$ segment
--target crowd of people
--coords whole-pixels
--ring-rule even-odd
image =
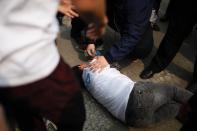
[[[2,0],[0,3],[2,10],[0,13],[0,39],[1,43],[0,54],[0,126],[0,130],[3,131],[15,130],[15,122],[21,131],[47,131],[46,120],[52,121],[57,131],[82,131],[85,120],[85,108],[81,91],[81,87],[85,87],[92,96],[100,103],[115,117],[127,125],[137,127],[144,127],[167,119],[176,117],[183,122],[182,131],[190,131],[195,130],[196,111],[197,71],[197,59],[194,66],[193,80],[185,90],[178,87],[164,83],[141,82],[139,81],[135,82],[118,71],[120,67],[117,63],[129,57],[133,59],[137,58],[142,59],[149,55],[153,46],[153,30],[159,30],[157,23],[158,16],[161,0],[55,0],[14,0],[10,1]],[[160,72],[168,66],[179,50],[184,40],[192,30],[197,21],[197,10],[195,6],[195,0],[171,0],[166,13],[161,20],[169,22],[167,31],[156,54],[149,65],[139,74],[142,79],[149,79],[156,73]],[[65,63],[59,54],[55,42],[59,27],[57,19],[61,23],[61,18],[65,15],[72,19],[71,37],[78,43],[91,59],[88,63],[71,68]],[[113,43],[110,48],[103,52],[98,54],[95,48],[103,43],[102,36],[107,25],[120,34],[120,39]]]

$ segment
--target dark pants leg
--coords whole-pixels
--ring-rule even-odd
[[[136,46],[132,52],[133,53],[129,54],[131,57],[139,58],[142,59],[148,56],[152,50],[154,42],[153,37],[153,30],[150,25],[149,25],[147,29],[143,35],[141,40]]]
[[[16,118],[17,121],[21,130],[22,131],[46,131],[43,121],[43,117],[51,121],[57,125],[59,131],[78,131],[82,130],[83,124],[85,120],[85,111],[83,102],[83,98],[81,93],[80,88],[75,80],[71,71],[68,65],[61,61],[55,71],[51,75],[46,78],[36,82],[26,85],[18,87],[12,88],[0,88],[0,102],[7,107],[12,110],[14,118]]]
[[[165,13],[164,16],[168,17],[169,18],[172,12],[174,7],[173,7],[175,3],[176,5],[176,0],[170,0]]]
[[[194,65],[193,78],[193,82],[196,83],[197,83],[197,57],[196,57]]]
[[[194,65],[193,76],[192,81],[188,84],[187,89],[193,92],[193,93],[197,93],[197,57],[196,57]]]
[[[154,57],[150,65],[153,69],[155,72],[159,72],[166,68],[170,63],[175,56],[176,54],[179,50],[184,40],[189,34],[192,30],[197,20],[196,14],[193,9],[188,9],[193,7],[187,6],[181,5],[179,7],[178,3],[179,3],[183,4],[181,2],[177,2],[176,9],[175,7],[172,14],[171,12],[171,15],[168,28],[166,33],[160,45],[156,55]],[[182,9],[182,8],[184,8],[183,12]]]
[[[157,84],[149,82],[140,82],[135,84],[133,91],[131,93],[127,107],[126,114],[126,120],[129,125],[139,127],[143,126],[147,126],[156,122],[158,122],[162,120],[172,118],[176,116],[179,110],[180,104],[187,102],[192,95],[192,93],[186,90],[175,87],[175,86],[163,84]]]
[[[157,14],[160,8],[160,6],[161,0],[155,0],[154,4],[153,5],[153,9],[157,10],[156,11]]]

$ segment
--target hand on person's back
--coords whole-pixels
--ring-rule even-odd
[[[99,71],[97,72],[101,72],[104,68],[108,66],[109,64],[105,58],[104,56],[96,56],[94,59],[96,60],[90,64],[90,69],[94,72]]]

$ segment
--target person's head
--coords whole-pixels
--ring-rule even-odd
[[[96,39],[102,35],[104,34],[106,25],[107,25],[108,21],[108,20],[105,13],[105,0],[72,0],[73,5],[76,7],[76,11],[78,12],[80,17],[89,25],[89,29],[86,33],[87,37],[89,37],[91,39]]]

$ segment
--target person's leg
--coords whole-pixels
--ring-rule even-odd
[[[154,2],[152,11],[150,19],[152,29],[155,31],[160,31],[160,28],[157,23],[158,23],[158,18],[159,18],[158,14],[160,6],[161,0],[155,0],[155,2]]]
[[[165,22],[169,20],[171,14],[172,14],[174,6],[174,4],[177,4],[175,3],[179,1],[174,0],[170,0],[165,13],[163,16],[163,17],[160,18],[160,21]]]
[[[155,0],[154,4],[153,5],[153,9],[156,10],[157,15],[160,8],[161,0]]]
[[[138,43],[134,49],[130,55],[129,53],[129,56],[138,58],[142,59],[148,56],[152,50],[153,44],[154,44],[153,35],[153,31],[150,25],[149,25],[147,29],[144,34],[143,33],[142,39],[139,43],[139,45]]]
[[[196,57],[194,65],[193,75],[193,79],[194,83],[197,83],[197,57]]]
[[[43,123],[42,119],[45,118],[51,121],[57,125],[59,131],[71,131],[75,130],[78,131],[82,130],[83,124],[85,120],[85,109],[83,103],[83,98],[80,89],[78,85],[74,79],[73,75],[68,65],[66,65],[62,60],[56,69],[50,76],[46,78],[31,84],[13,88],[0,88],[0,98],[4,100],[5,103],[8,103],[15,113],[17,120],[19,120],[19,126],[21,127],[21,131],[45,131],[44,123]]]
[[[179,112],[179,110],[181,106],[181,104],[174,101],[171,101],[163,105],[156,110],[155,111],[153,117],[155,121],[155,122],[159,122],[165,120],[171,119],[176,117]]]
[[[190,83],[188,84],[187,89],[193,92],[193,93],[197,93],[197,56],[194,64],[193,77]]]
[[[147,126],[161,120],[167,119],[176,115],[177,115],[178,109],[179,109],[177,104],[175,103],[179,103],[179,104],[187,102],[187,101],[192,95],[192,93],[186,90],[178,88],[174,86],[163,84],[157,84],[149,82],[139,82],[137,83],[136,83],[132,92],[130,96],[129,101],[127,106],[126,117],[126,121],[127,121],[129,125],[140,127],[141,126]],[[169,113],[165,115],[164,116],[165,113]]]
[[[171,12],[171,15],[169,24],[167,32],[162,41],[157,53],[153,59],[152,63],[156,63],[154,64],[157,65],[160,70],[162,70],[167,67],[174,57],[178,51],[182,44],[184,40],[189,34],[192,30],[194,26],[197,21],[197,17],[196,19],[197,14],[195,12],[194,14],[192,13],[196,10],[194,9],[188,9],[193,7],[189,4],[185,6],[184,6],[183,2],[181,3],[180,1],[180,5],[178,5],[176,9],[172,10],[175,12]],[[185,7],[185,11],[182,11],[182,7]],[[176,0],[172,0],[172,4],[174,1]]]
[[[168,98],[165,99],[169,99],[166,102],[166,104],[164,104],[159,107],[157,107],[154,113],[153,118],[155,121],[156,122],[157,122],[168,119],[175,118],[179,113],[181,106],[188,102],[188,101],[192,96],[194,94],[184,89],[179,88],[172,85],[164,84],[158,84],[155,86],[159,86],[157,87],[161,89],[159,89],[161,94],[166,94],[164,95]]]
[[[151,64],[157,66],[155,69],[158,73],[159,72],[167,67],[175,56],[176,54],[179,50],[181,46],[183,41],[187,35],[191,32],[192,28],[192,26],[190,26],[189,30],[184,30],[187,32],[182,32],[181,34],[175,31],[176,30],[179,28],[174,28],[173,30],[173,26],[169,25],[168,31],[167,32],[165,36],[160,45],[158,50],[157,53],[153,59]]]
[[[184,40],[189,34],[192,30],[194,25],[197,20],[192,14],[189,14],[194,10],[190,11],[190,10],[182,13],[181,9],[179,9],[183,6],[178,6],[176,10],[175,9],[170,19],[170,20],[168,28],[166,33],[162,41],[156,54],[152,60],[149,66],[146,68],[144,70],[140,75],[141,78],[146,79],[151,77],[155,74],[153,73],[157,73],[163,70],[168,66],[179,50]]]

